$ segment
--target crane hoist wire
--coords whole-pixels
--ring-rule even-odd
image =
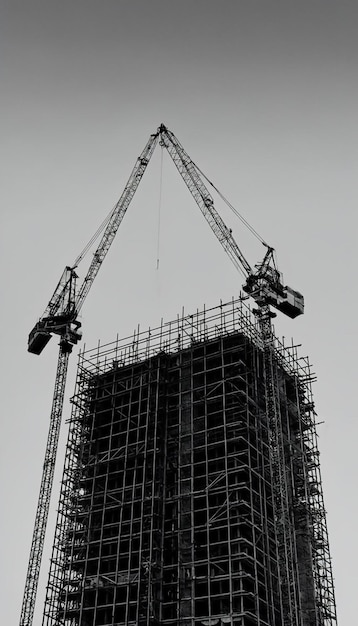
[[[163,178],[163,158],[164,146],[161,146],[160,170],[159,189],[158,213],[157,236],[157,249],[156,268],[158,271],[159,267],[160,242],[161,226],[161,218],[162,200]]]

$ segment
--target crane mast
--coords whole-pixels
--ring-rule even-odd
[[[46,528],[50,501],[63,406],[69,356],[73,347],[81,338],[80,324],[78,317],[80,311],[142,178],[159,140],[162,147],[165,147],[194,199],[215,235],[237,269],[242,271],[247,278],[243,290],[252,297],[258,307],[256,311],[264,348],[268,421],[270,428],[271,465],[275,487],[274,500],[276,516],[280,575],[282,582],[281,593],[285,607],[284,626],[293,626],[291,594],[293,587],[290,559],[284,551],[285,539],[289,532],[289,512],[287,508],[287,499],[282,491],[284,480],[283,447],[280,432],[273,362],[274,338],[271,319],[275,314],[270,311],[270,305],[292,318],[303,313],[303,296],[282,283],[282,277],[275,265],[273,248],[268,246],[263,260],[252,269],[236,242],[232,234],[215,208],[213,198],[203,181],[200,172],[174,134],[163,124],[152,134],[137,160],[122,194],[110,215],[105,229],[81,286],[77,292],[77,275],[75,270],[83,255],[81,254],[73,265],[66,267],[43,315],[29,334],[28,352],[40,354],[54,333],[61,338],[48,437],[25,586],[20,622],[20,626],[32,626]]]
[[[20,621],[20,626],[31,626],[33,619],[43,550],[54,474],[63,407],[67,372],[70,353],[64,343],[60,348],[55,381],[55,384],[45,456],[34,526],[22,605]]]
[[[275,527],[280,587],[279,591],[281,599],[282,615],[282,626],[301,626],[297,612],[297,599],[294,594],[297,587],[297,574],[294,564],[294,543],[292,535],[291,514],[289,503],[286,463],[283,432],[279,406],[280,402],[276,377],[275,356],[275,340],[272,319],[275,315],[270,309],[268,304],[264,303],[253,312],[257,315],[263,347],[265,382],[266,410],[268,424],[270,463],[273,493],[273,506],[275,517]]]

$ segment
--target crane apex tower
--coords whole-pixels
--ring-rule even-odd
[[[259,322],[241,298],[215,308],[181,316],[171,323],[80,354],[43,620],[43,626],[287,626],[335,626],[336,614],[332,574],[320,473],[314,405],[311,387],[314,377],[307,359],[299,357],[295,346],[285,346],[274,337],[268,361]]]

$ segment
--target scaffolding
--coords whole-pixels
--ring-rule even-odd
[[[264,348],[255,318],[242,298],[215,308],[177,317],[174,321],[142,333],[138,327],[133,336],[80,353],[76,384],[43,621],[43,626],[157,626],[161,625],[202,626],[336,626],[336,617],[332,571],[318,457],[316,423],[312,392],[313,375],[308,360],[298,356],[296,345],[287,346],[275,339],[272,356],[274,390],[268,389]],[[274,446],[268,406],[273,390],[279,427]],[[286,520],[283,526],[276,503],[278,487],[282,490]]]

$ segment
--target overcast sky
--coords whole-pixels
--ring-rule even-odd
[[[40,358],[26,353],[27,335],[45,307],[65,265],[71,264],[119,197],[135,161],[150,135],[162,121],[175,133],[192,158],[275,250],[287,284],[305,294],[306,314],[294,321],[277,317],[276,332],[303,344],[301,354],[309,354],[319,380],[314,389],[319,422],[321,461],[340,626],[356,624],[357,557],[357,420],[353,412],[356,405],[357,304],[356,268],[357,210],[357,131],[358,3],[345,0],[260,0],[130,0],[0,0],[1,116],[1,238],[2,303],[1,528],[1,624],[18,624],[45,447],[57,357],[57,342],[53,339]],[[140,323],[143,328],[174,317],[184,304],[187,312],[237,295],[242,281],[199,212],[168,156],[164,154],[162,200],[159,223],[160,152],[158,148],[81,313],[86,347],[127,335]],[[35,622],[40,625],[67,428],[64,423]],[[232,214],[219,209],[252,266],[263,257],[264,250]],[[71,360],[64,416],[68,420],[76,367],[76,349]]]

